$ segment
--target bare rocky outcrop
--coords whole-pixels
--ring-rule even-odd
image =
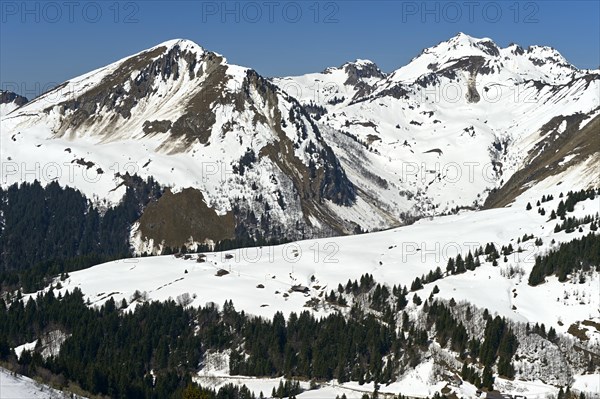
[[[4,90],[0,90],[0,104],[6,104],[13,103],[17,105],[17,106],[21,106],[27,103],[29,100],[25,97],[17,94],[13,92]]]

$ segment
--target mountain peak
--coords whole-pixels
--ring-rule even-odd
[[[496,44],[489,38],[476,38],[461,32],[459,33],[447,41],[441,43],[436,47],[441,47],[441,50],[445,50],[447,51],[473,49],[476,51],[481,51],[485,54],[492,56],[498,56],[500,52]]]
[[[193,41],[188,39],[178,38],[160,43],[148,49],[141,52],[142,53],[150,52],[165,48],[164,53],[168,53],[176,49],[183,52],[188,52],[193,54],[200,55],[207,51],[202,47]]]
[[[552,61],[561,64],[570,65],[566,59],[555,49],[553,47],[545,46],[534,45],[528,47],[527,52],[528,56],[548,61]]]
[[[488,38],[475,38],[460,31],[453,37],[434,46],[425,49],[416,57],[412,59],[410,63],[396,70],[390,75],[393,81],[413,81],[424,74],[437,70],[448,63],[461,59],[469,57],[476,57],[486,59],[500,57],[500,50],[494,42]]]
[[[453,59],[458,59],[467,56],[482,56],[486,57],[491,56],[495,57],[500,55],[500,51],[496,44],[489,38],[476,38],[459,31],[459,33],[448,40],[443,41],[432,47],[426,48],[415,58],[412,61],[425,57],[430,59],[429,62],[447,61]]]
[[[385,77],[385,75],[379,68],[375,63],[369,60],[358,59],[353,62],[349,62],[343,65],[340,69],[342,69],[346,74],[348,76],[345,84],[352,85],[357,85],[365,79],[369,79],[373,78],[380,79]]]
[[[458,32],[458,33],[447,41],[451,42],[449,41],[458,42],[476,42],[483,39],[479,39],[464,33],[465,32]]]
[[[359,67],[372,66],[378,66],[373,61],[366,59],[356,59],[356,60],[343,64],[342,67],[344,67],[348,65],[351,65]]]

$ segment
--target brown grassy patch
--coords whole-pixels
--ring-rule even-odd
[[[198,189],[187,188],[178,193],[174,194],[168,189],[159,200],[149,204],[139,220],[140,225],[139,229],[143,238],[153,239],[156,244],[163,242],[170,247],[178,247],[187,241],[190,237],[199,242],[209,239],[216,241],[234,237],[235,225],[232,211],[223,216],[219,216],[215,211],[207,206],[201,193]]]
[[[577,323],[573,323],[569,328],[567,332],[582,341],[586,341],[589,339],[586,334],[586,329],[581,329]]]
[[[581,323],[581,324],[587,326],[595,328],[596,330],[600,332],[600,323],[592,321],[593,320],[586,320],[582,322]]]

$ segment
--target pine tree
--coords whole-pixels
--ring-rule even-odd
[[[458,254],[456,258],[455,265],[456,263],[456,274],[458,274],[465,273],[466,271],[465,263],[462,258],[460,254]]]
[[[474,270],[475,270],[475,264],[473,256],[469,250],[469,254],[468,252],[465,262],[465,265],[466,269],[471,271]]]
[[[413,282],[411,285],[411,291],[415,291],[419,290],[423,288],[423,283],[422,285],[421,280],[418,276]]]
[[[561,217],[562,220],[565,216],[566,212],[566,208],[565,204],[563,200],[561,200],[558,205],[556,213],[557,216]]]
[[[491,391],[493,388],[494,378],[490,367],[489,365],[484,368],[482,376],[482,380],[481,382],[483,387]]]
[[[455,274],[455,266],[454,259],[449,257],[446,269],[447,272],[451,274]]]
[[[420,306],[422,303],[422,301],[420,297],[416,294],[414,294],[413,299],[413,303],[418,306]]]

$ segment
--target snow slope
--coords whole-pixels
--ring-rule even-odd
[[[495,267],[485,261],[475,271],[447,277],[436,282],[440,289],[440,297],[466,300],[472,304],[518,321],[540,322],[564,333],[573,322],[600,316],[600,276],[595,275],[583,286],[570,283],[560,283],[551,277],[548,282],[536,287],[529,286],[526,280],[534,264],[536,256],[564,242],[590,233],[589,224],[582,227],[583,232],[553,232],[557,221],[541,215],[535,210],[525,211],[527,202],[535,203],[542,195],[553,194],[555,200],[542,204],[548,213],[558,205],[560,192],[566,189],[565,185],[550,187],[541,185],[533,187],[518,199],[514,206],[421,220],[411,225],[380,232],[351,236],[301,241],[278,246],[242,249],[203,255],[204,262],[197,262],[198,255],[189,255],[189,259],[166,256],[126,259],[107,263],[73,273],[62,284],[61,292],[79,287],[93,305],[100,305],[112,296],[118,304],[123,298],[129,302],[137,289],[149,300],[175,299],[188,292],[192,307],[211,302],[221,305],[230,298],[236,307],[251,314],[270,317],[279,310],[286,314],[303,310],[310,297],[320,298],[341,283],[360,278],[365,273],[373,274],[375,281],[409,286],[414,279],[438,267],[445,269],[448,258],[474,250],[491,242],[498,248],[511,243],[515,249],[520,245],[523,251],[510,256],[507,262]],[[600,199],[577,203],[573,216],[594,215],[600,211]],[[530,240],[518,245],[516,240],[529,233],[544,242],[539,248]],[[511,266],[523,268],[524,277],[505,277],[505,271]],[[291,291],[296,284],[310,289],[307,294]],[[315,313],[324,314],[332,310],[320,305]],[[426,297],[433,288],[431,283],[420,296]],[[226,270],[228,274],[218,277],[218,270]],[[563,300],[566,292],[570,292],[569,299]],[[135,301],[129,307],[135,309]]]
[[[0,90],[0,118],[6,115],[15,110],[26,103],[28,99],[13,92],[4,90]]]
[[[75,397],[83,399],[81,396],[72,396],[72,394],[59,391],[37,382],[27,377],[20,375],[14,375],[4,368],[0,368],[0,398],[5,399],[30,399],[37,398],[52,399],[71,398]]]

